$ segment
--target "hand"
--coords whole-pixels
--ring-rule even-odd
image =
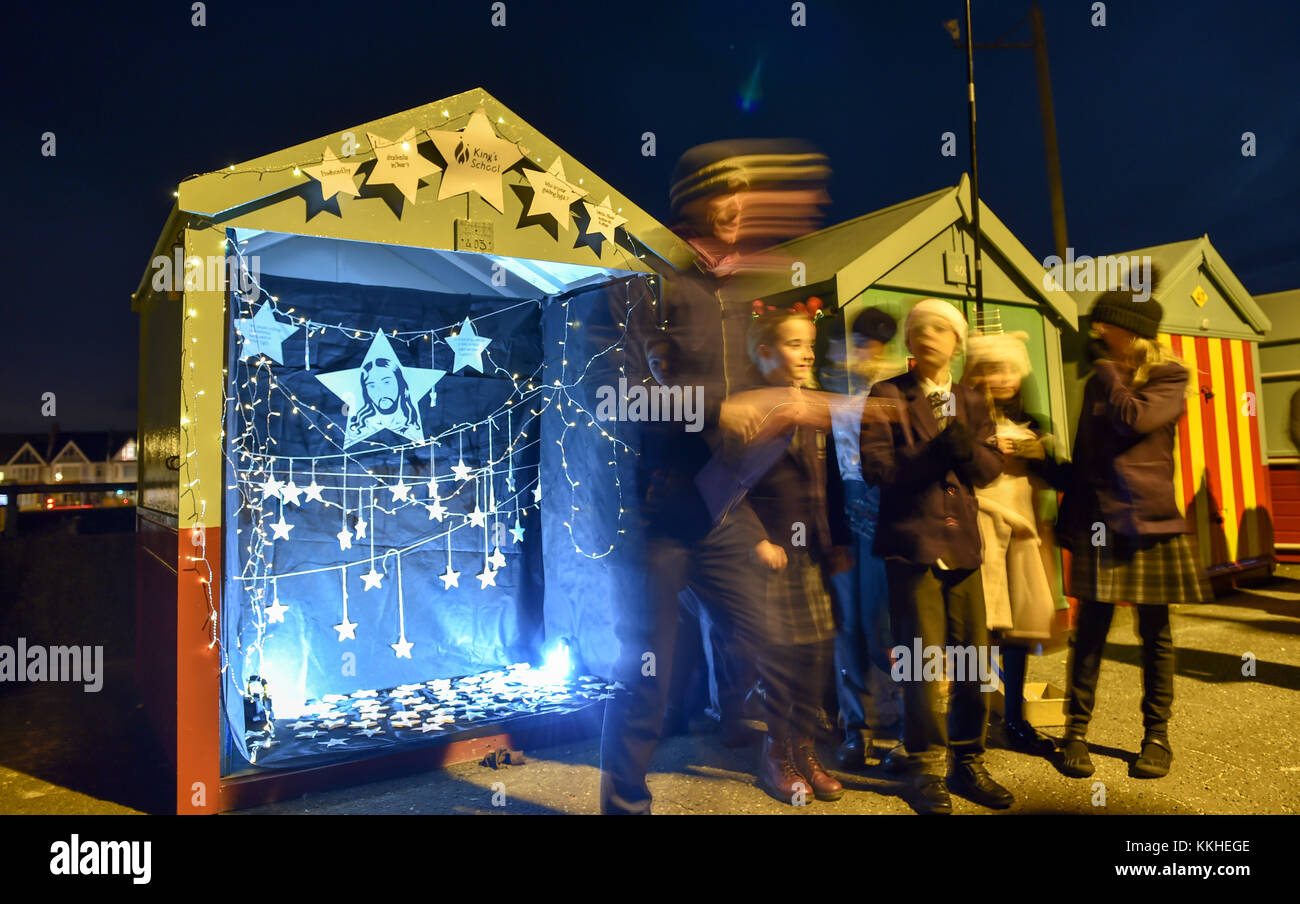
[[[959,463],[967,462],[973,459],[974,447],[974,439],[968,427],[963,423],[954,418],[940,434],[938,439],[943,442],[951,456]]]
[[[1100,360],[1106,360],[1111,358],[1110,352],[1106,344],[1100,338],[1092,338],[1087,344],[1085,349],[1086,359],[1090,364]]]
[[[826,570],[832,576],[847,572],[853,567],[854,558],[849,547],[845,546],[836,546],[831,551],[827,559]]]
[[[1016,457],[1024,459],[1044,460],[1046,456],[1045,445],[1041,439],[1036,438],[1032,439],[1013,440],[1013,453]]]
[[[754,553],[758,559],[772,571],[779,571],[784,570],[788,563],[787,554],[783,548],[766,540],[762,540],[755,546]]]
[[[998,435],[996,438],[996,443],[999,450],[1005,455],[1010,455],[1015,454],[1015,445],[1017,441],[1005,435]]]
[[[762,425],[763,416],[757,407],[746,402],[729,399],[722,403],[719,415],[719,425],[723,430],[736,436],[744,442],[752,440]]]

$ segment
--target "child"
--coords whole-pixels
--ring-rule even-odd
[[[980,572],[981,556],[974,487],[988,485],[1003,469],[986,403],[973,389],[953,383],[949,365],[966,339],[967,322],[950,303],[927,298],[914,305],[905,322],[906,345],[916,361],[913,371],[874,385],[865,414],[862,441],[862,469],[867,482],[881,487],[881,505],[873,552],[886,560],[893,639],[899,646],[943,649],[958,646],[988,657],[988,640]],[[903,682],[903,743],[909,759],[917,765],[914,807],[923,814],[950,814],[949,788],[979,804],[995,808],[1009,807],[1015,798],[992,779],[983,763],[988,704],[977,676],[967,674],[953,681],[946,728],[940,710],[937,681],[914,678]],[[872,401],[892,402],[903,416],[896,424],[873,416]],[[944,769],[950,751],[954,760],[944,779]]]
[[[1156,341],[1163,308],[1155,299],[1137,300],[1130,293],[1108,292],[1098,298],[1091,313],[1093,373],[1086,386],[1075,444],[1074,462],[1059,521],[1060,541],[1072,551],[1071,593],[1079,599],[1075,638],[1070,659],[1067,726],[1060,767],[1067,776],[1086,777],[1094,773],[1085,738],[1092,711],[1103,648],[1117,601],[1134,605],[1142,644],[1144,741],[1132,774],[1151,779],[1168,774],[1173,754],[1168,735],[1173,695],[1174,649],[1171,636],[1169,603],[1206,602],[1213,597],[1175,500],[1173,451],[1177,422],[1184,412],[1189,373],[1183,363]]]
[[[1029,644],[1051,638],[1055,614],[1055,596],[1045,558],[1056,553],[1050,544],[1043,545],[1034,498],[1053,463],[1047,452],[1052,438],[1044,434],[1036,420],[1024,411],[1020,383],[1031,372],[1025,333],[974,335],[969,340],[963,381],[988,401],[998,445],[1004,456],[1004,472],[992,483],[976,490],[978,520],[983,549],[982,577],[988,628],[995,634],[1002,655],[1005,699],[1003,731],[1006,744],[1014,750],[1046,756],[1055,750],[1054,745],[1023,719],[1024,688]]]

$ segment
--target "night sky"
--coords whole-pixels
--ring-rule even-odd
[[[790,2],[534,2],[507,0],[507,27],[491,27],[491,2],[236,3],[212,0],[205,28],[192,27],[190,3],[23,4],[8,11],[3,157],[8,293],[4,302],[1,430],[45,430],[40,394],[54,391],[61,429],[134,428],[139,324],[129,305],[181,180],[481,86],[652,214],[666,221],[668,179],[678,154],[691,145],[720,138],[796,136],[812,140],[830,156],[833,223],[957,183],[969,160],[964,54],[955,49],[941,22],[964,14],[961,0],[807,2],[807,27],[791,27]],[[1107,2],[1105,27],[1091,26],[1092,2],[1043,0],[1070,241],[1080,253],[1101,254],[1208,235],[1251,293],[1300,288],[1300,36],[1293,2]],[[1052,253],[1051,223],[1032,51],[976,51],[981,196],[1039,260]],[[993,41],[1022,19],[1030,0],[973,0],[976,41]],[[958,157],[940,156],[940,135],[949,130],[959,137]],[[641,134],[656,133],[658,156],[641,156]],[[41,134],[56,133],[57,157],[41,156]],[[1241,156],[1244,131],[1256,134],[1257,156]],[[1027,21],[1008,40],[1029,40]]]

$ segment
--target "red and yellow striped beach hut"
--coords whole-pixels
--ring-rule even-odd
[[[1175,458],[1177,497],[1196,534],[1201,559],[1216,583],[1223,584],[1244,573],[1270,569],[1275,563],[1268,477],[1263,441],[1259,342],[1270,328],[1271,323],[1205,236],[1201,238],[1131,251],[1117,257],[1147,259],[1162,272],[1161,284],[1154,297],[1165,309],[1160,341],[1186,362],[1191,372],[1186,417],[1179,422]],[[1081,312],[1089,311],[1099,292],[1074,292]]]

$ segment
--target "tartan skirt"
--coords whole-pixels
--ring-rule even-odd
[[[806,548],[787,548],[788,565],[780,572],[767,571],[762,612],[765,638],[769,643],[782,646],[816,643],[833,639],[836,631],[831,599],[824,580],[821,567],[814,562]]]
[[[1123,602],[1137,605],[1209,602],[1214,598],[1206,574],[1188,535],[1179,534],[1142,540],[1119,538],[1117,542],[1101,546],[1078,544],[1072,557],[1070,595],[1110,603]]]

